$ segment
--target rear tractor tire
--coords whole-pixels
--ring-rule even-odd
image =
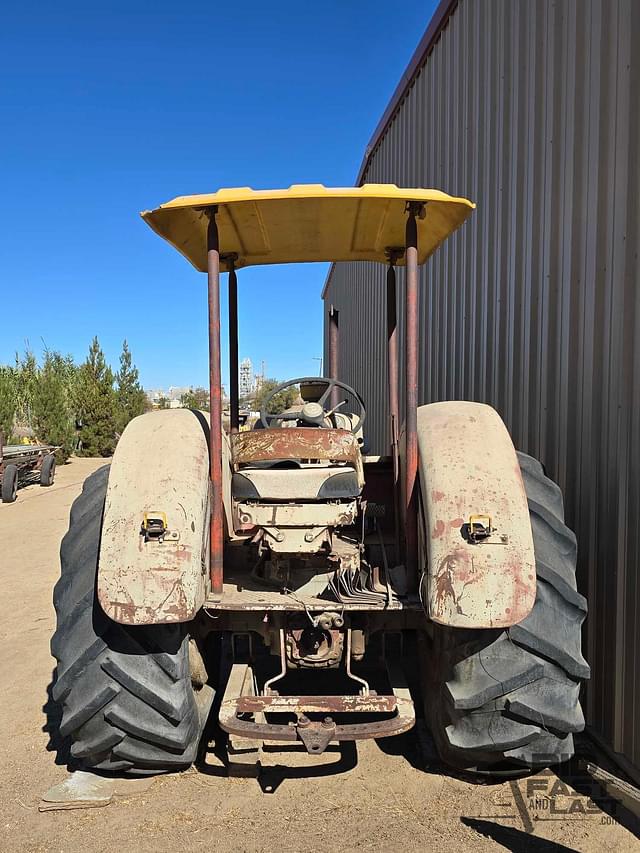
[[[190,639],[184,625],[127,626],[115,623],[102,611],[96,597],[96,575],[104,504],[109,470],[107,465],[89,477],[71,509],[70,525],[61,545],[61,576],[54,590],[57,627],[51,642],[51,650],[58,663],[52,698],[63,708],[59,734],[72,739],[71,754],[80,767],[145,775],[185,769],[193,763],[213,698],[213,689],[204,683],[202,661],[194,641]]]
[[[581,626],[588,610],[585,598],[576,591],[575,569],[577,548],[575,536],[565,523],[561,489],[546,476],[540,463],[528,455],[518,453],[532,523],[537,575],[537,593],[533,610],[523,621],[505,630],[463,630],[434,625],[434,632],[424,651],[428,673],[425,695],[426,714],[439,755],[445,764],[487,780],[523,775],[529,770],[560,763],[574,755],[573,734],[584,729],[584,719],[579,700],[581,680],[589,678],[590,670],[581,653]]]

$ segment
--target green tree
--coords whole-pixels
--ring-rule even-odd
[[[113,372],[106,362],[97,337],[94,337],[86,360],[78,370],[78,379],[75,392],[77,417],[80,423],[80,438],[79,454],[86,456],[110,456],[115,448],[117,430],[115,396],[113,385],[114,379]]]
[[[3,436],[4,443],[8,443],[13,430],[17,404],[16,379],[15,372],[10,366],[0,366],[0,432]]]
[[[296,386],[291,386],[275,395],[269,403],[267,410],[267,414],[280,414],[293,406],[300,393]],[[253,404],[256,410],[261,411],[264,402],[267,397],[281,382],[274,379],[265,379],[262,383],[260,387],[256,392]]]
[[[64,357],[59,353],[45,350],[43,366],[34,377],[31,398],[31,425],[39,441],[61,447],[57,452],[58,463],[64,463],[73,452],[75,443],[75,430],[72,394],[76,369],[71,357]]]
[[[22,426],[31,425],[31,410],[33,395],[39,369],[36,358],[31,350],[27,349],[21,358],[16,352],[14,370],[15,382],[16,408],[15,412],[16,420]]]
[[[139,382],[139,373],[132,361],[132,357],[126,340],[124,340],[120,360],[120,368],[116,375],[117,426],[118,432],[122,432],[129,421],[147,410],[147,401],[146,396]]]
[[[194,389],[190,387],[189,391],[181,396],[181,402],[184,407],[204,411],[210,411],[210,396],[209,391],[201,387],[199,387]]]
[[[157,404],[157,408],[162,409],[168,409],[169,407],[169,400],[166,396],[162,396],[158,398]]]

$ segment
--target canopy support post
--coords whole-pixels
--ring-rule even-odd
[[[229,382],[230,404],[230,433],[237,433],[239,429],[239,369],[238,346],[238,311],[237,278],[235,267],[236,254],[225,255],[229,269],[228,289],[229,313],[229,367],[230,371]]]
[[[386,314],[387,336],[387,354],[389,397],[389,426],[391,454],[393,463],[393,495],[395,550],[395,560],[396,564],[401,562],[400,514],[400,478],[399,451],[399,422],[398,359],[396,275],[395,264],[398,258],[402,256],[404,250],[395,248],[388,248],[387,253],[389,261],[386,279]]]
[[[338,365],[339,355],[339,312],[332,304],[329,310],[329,356],[328,375],[330,379],[339,380],[339,369]],[[330,405],[332,408],[336,406],[338,402],[337,398],[338,394],[338,389],[334,388],[331,393]]]
[[[218,229],[216,219],[217,207],[207,209],[209,219],[207,233],[208,308],[209,344],[210,426],[210,439],[209,443],[210,459],[210,567],[211,592],[214,597],[221,597],[223,590],[223,500],[222,477],[222,422],[221,389],[220,328],[220,258]]]
[[[408,215],[405,234],[406,254],[405,347],[406,368],[405,421],[406,447],[405,472],[405,563],[410,584],[417,575],[417,479],[418,457],[417,434],[418,378],[418,244],[416,216],[423,216],[424,204],[417,202],[409,202],[407,206]]]

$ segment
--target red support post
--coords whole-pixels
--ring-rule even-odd
[[[329,310],[329,352],[328,377],[335,380],[339,379],[339,311],[332,305]],[[333,407],[338,404],[338,389],[334,388],[330,398],[330,406]]]
[[[332,305],[329,310],[329,359],[328,372],[329,378],[338,380],[338,366],[339,344],[339,339],[338,335],[339,331],[339,312]]]
[[[395,526],[395,559],[397,564],[401,561],[399,482],[399,416],[398,359],[397,319],[396,276],[394,264],[397,256],[395,252],[389,251],[389,266],[387,271],[386,286],[387,359],[388,363],[389,409],[389,423],[391,454],[393,462],[393,499]]]
[[[212,596],[221,596],[223,589],[223,501],[222,478],[222,416],[220,338],[220,259],[218,230],[216,220],[216,208],[209,210],[209,219],[207,236],[208,297],[209,357],[210,413],[210,464],[211,502],[210,525],[210,575]]]

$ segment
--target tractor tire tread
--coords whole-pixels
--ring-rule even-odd
[[[111,621],[100,608],[95,591],[102,518],[110,467],[105,466],[86,479],[82,492],[71,509],[69,529],[61,544],[61,576],[53,592],[58,624],[51,643],[52,652],[57,660],[57,673],[52,692],[54,700],[63,706],[59,734],[72,739],[71,756],[81,766],[102,771],[146,774],[185,769],[194,761],[211,702],[202,703],[192,688],[189,664],[189,639],[182,625],[124,626]]]
[[[439,701],[428,703],[427,712],[431,718],[432,733],[443,761],[461,770],[485,777],[505,773],[505,767],[532,769],[563,761],[573,753],[573,734],[584,729],[584,718],[579,700],[580,681],[589,677],[590,670],[581,653],[581,627],[587,612],[586,600],[576,591],[575,566],[577,553],[575,536],[565,525],[561,490],[547,478],[540,463],[525,454],[518,454],[528,500],[536,555],[537,591],[534,607],[523,621],[499,633],[481,630],[460,632],[439,625],[435,634],[441,646],[432,663],[432,688],[439,691]]]

